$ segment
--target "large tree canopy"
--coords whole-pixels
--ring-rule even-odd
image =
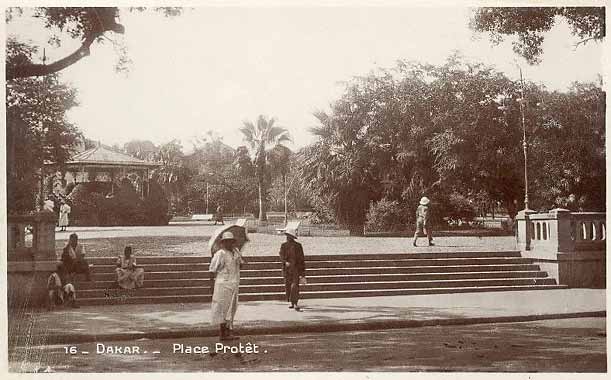
[[[106,33],[124,34],[125,28],[119,21],[120,11],[141,11],[147,8],[133,8],[121,9],[114,7],[39,7],[33,9],[31,16],[42,20],[45,28],[49,31],[49,43],[58,46],[68,39],[78,40],[81,44],[76,50],[62,58],[50,63],[37,63],[33,62],[31,53],[17,57],[7,56],[6,69],[6,79],[11,80],[17,78],[47,75],[58,72],[90,55],[90,47],[95,43],[103,43],[111,40]],[[15,17],[24,17],[24,10],[20,8],[9,8],[6,13],[6,22],[10,23]],[[177,15],[181,12],[181,8],[164,7],[152,9],[162,12],[167,16]],[[120,57],[118,67],[121,68],[127,61],[125,48],[119,44]]]
[[[35,205],[35,194],[40,182],[43,167],[45,163],[53,163],[60,167],[70,156],[82,136],[78,129],[67,120],[66,111],[77,105],[76,90],[68,85],[60,82],[56,73],[42,78],[22,78],[8,82],[6,86],[7,136],[7,155],[8,203],[10,211],[23,212],[32,210]],[[31,53],[31,49],[8,38],[7,45],[7,57],[26,57]]]
[[[520,114],[520,103],[525,104],[525,125],[527,132],[529,179],[531,205],[537,209],[564,206],[573,209],[598,210],[604,207],[604,140],[604,92],[594,84],[577,85],[568,93],[551,93],[533,83],[525,83],[523,101],[520,86],[493,69],[481,64],[467,62],[455,54],[444,65],[436,66],[403,62],[393,69],[355,79],[348,84],[345,93],[331,105],[331,111],[315,113],[320,125],[311,130],[319,139],[303,150],[302,176],[310,185],[311,190],[328,201],[340,223],[348,225],[353,233],[360,233],[370,204],[381,200],[396,201],[408,210],[417,204],[419,197],[427,194],[449,216],[453,209],[481,199],[501,203],[512,216],[523,206],[524,190],[524,163],[522,149],[523,131]],[[574,204],[566,200],[575,198]]]
[[[545,34],[553,27],[559,18],[564,18],[572,29],[572,34],[582,39],[575,46],[587,43],[592,40],[601,41],[605,36],[605,7],[483,7],[475,10],[470,22],[470,27],[474,30],[480,32],[489,32],[491,41],[498,44],[507,36],[517,36],[517,41],[513,42],[513,51],[522,56],[531,64],[539,63]]]

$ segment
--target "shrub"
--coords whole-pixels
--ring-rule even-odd
[[[143,201],[143,206],[145,214],[145,225],[167,225],[171,217],[168,208],[168,202],[164,194],[162,187],[156,182],[151,182],[149,185],[149,196]]]
[[[455,224],[460,221],[464,223],[471,223],[476,215],[476,210],[474,205],[469,198],[457,192],[452,192],[448,194],[431,195],[432,219],[433,225]]]
[[[366,222],[365,227],[367,231],[376,232],[398,231],[403,230],[410,219],[405,210],[399,203],[398,201],[392,201],[385,198],[377,202],[371,202],[366,218]]]
[[[123,180],[121,184],[115,187],[115,191],[112,197],[107,198],[102,188],[108,187],[108,183],[101,187],[99,183],[85,183],[76,185],[68,198],[72,203],[71,224],[84,226],[153,225],[165,225],[169,222],[168,211],[168,203],[159,185],[151,182],[148,199],[142,200],[128,180]]]

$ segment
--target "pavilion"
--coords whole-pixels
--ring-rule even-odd
[[[67,184],[72,183],[76,184],[88,182],[103,182],[110,183],[110,192],[114,193],[115,182],[124,178],[130,179],[134,185],[137,192],[143,197],[147,196],[149,191],[149,177],[150,171],[160,166],[159,163],[145,161],[116,151],[109,147],[99,144],[97,146],[74,155],[63,167],[64,174],[63,178]],[[146,189],[142,186],[146,182]]]

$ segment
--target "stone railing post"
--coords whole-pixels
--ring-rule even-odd
[[[527,251],[531,249],[532,227],[529,215],[533,214],[536,211],[528,209],[526,209],[518,212],[516,216],[517,228],[516,241],[519,249],[523,251]]]
[[[55,252],[55,239],[56,215],[52,212],[42,212],[32,215],[8,215],[7,220],[7,303],[10,308],[25,308],[44,306],[47,295],[47,279],[50,273],[55,270],[57,263],[57,256]],[[25,236],[31,232],[31,245]]]
[[[572,216],[570,211],[565,209],[558,208],[549,211],[553,218],[550,221],[551,233],[550,240],[553,245],[553,250],[556,252],[572,252],[575,248],[574,240],[572,238]]]

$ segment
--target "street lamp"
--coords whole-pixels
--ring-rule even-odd
[[[526,133],[525,118],[524,105],[525,101],[524,94],[524,84],[521,66],[516,63],[517,68],[518,67],[520,75],[520,98],[519,100],[521,116],[521,123],[523,131],[523,140],[522,147],[523,145],[524,165],[524,179],[525,183],[524,204],[524,210],[529,210],[528,203],[529,203],[528,196],[528,163],[527,148]]]

